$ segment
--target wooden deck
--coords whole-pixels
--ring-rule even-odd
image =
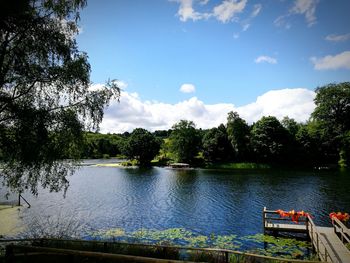
[[[280,232],[305,233],[309,237],[320,260],[325,262],[340,263],[350,263],[350,250],[345,245],[346,243],[350,243],[350,230],[337,219],[335,219],[333,223],[334,227],[324,227],[316,226],[311,217],[302,218],[298,224],[293,222],[288,218],[281,218],[277,217],[278,213],[275,211],[267,210],[264,207],[263,214],[264,233],[269,232],[277,233]]]

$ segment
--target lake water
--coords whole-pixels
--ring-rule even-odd
[[[265,205],[268,209],[303,210],[313,214],[315,223],[322,225],[330,225],[328,214],[333,211],[339,211],[350,212],[350,174],[346,172],[324,171],[288,171],[284,170],[242,171],[226,171],[197,169],[191,170],[177,170],[157,167],[148,169],[82,166],[70,179],[70,186],[64,199],[62,193],[50,193],[46,190],[41,189],[37,198],[25,193],[25,198],[31,203],[32,207],[21,211],[22,220],[26,224],[35,218],[55,217],[59,214],[63,218],[73,218],[84,226],[80,231],[83,238],[96,238],[96,233],[101,230],[118,229],[126,233],[131,233],[141,229],[163,231],[169,229],[180,229],[188,231],[198,236],[228,235],[246,236],[262,233],[262,210]]]

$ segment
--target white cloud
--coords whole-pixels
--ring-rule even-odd
[[[315,14],[316,10],[316,7],[319,2],[319,0],[296,0],[294,4],[294,5],[290,11],[291,13],[296,14],[305,15],[305,18],[309,27],[316,23],[316,18]]]
[[[257,63],[264,63],[264,62],[272,64],[277,64],[277,59],[273,58],[274,57],[264,56],[260,56],[254,60],[256,64]]]
[[[105,89],[105,85],[100,83],[98,83],[90,85],[89,90],[92,91],[99,91]],[[121,90],[125,90],[127,88],[128,84],[124,81],[120,80],[116,80],[115,82]]]
[[[284,29],[289,29],[291,28],[291,24],[286,20],[286,17],[288,17],[288,15],[284,15],[277,17],[274,21],[275,26],[282,27],[286,28]]]
[[[220,21],[224,23],[230,22],[234,19],[235,15],[242,12],[246,6],[247,0],[239,0],[241,1],[235,0],[224,0],[221,4],[214,7],[213,13],[216,18]]]
[[[325,70],[332,69],[332,70],[344,68],[345,69],[350,69],[350,51],[346,51],[339,54],[335,55],[334,56],[330,55],[320,58],[313,57],[309,60],[314,64],[314,69],[319,70]]]
[[[180,18],[181,21],[185,22],[188,20],[192,20],[194,21],[202,19],[206,19],[210,17],[210,14],[197,12],[193,9],[193,0],[172,0],[180,4],[177,14]],[[202,1],[201,4],[204,5],[208,2],[206,1]]]
[[[186,84],[182,84],[180,88],[180,91],[184,93],[191,93],[195,92],[195,86],[193,84],[185,83]]]
[[[249,16],[249,17],[242,21],[241,22],[242,28],[242,32],[244,32],[248,30],[250,28],[252,20],[259,14],[262,8],[262,5],[260,4],[256,4],[253,6],[253,10]]]
[[[346,41],[350,39],[350,33],[346,33],[348,34],[339,35],[333,34],[326,36],[325,40],[330,41],[337,42]]]
[[[301,88],[295,89],[289,89],[273,90],[267,92],[261,96],[259,96],[255,102],[241,107],[237,108],[237,111],[243,119],[247,120],[250,123],[258,121],[261,117],[266,116],[274,116],[281,120],[283,117],[288,116],[294,119],[299,122],[304,122],[308,120],[315,107],[313,100],[315,97],[315,92],[310,90]]]
[[[260,12],[262,8],[262,5],[260,4],[255,4],[254,7],[253,12],[252,12],[250,17],[253,18],[257,16]]]
[[[206,5],[209,1],[210,0],[200,0],[200,5]]]
[[[138,94],[123,91],[121,94],[120,102],[113,101],[105,111],[105,115],[101,127],[101,132],[105,133],[109,132],[114,133],[118,133],[126,131],[131,131],[138,127],[142,127],[151,131],[171,128],[177,122],[182,119],[192,120],[200,128],[210,128],[215,127],[222,123],[226,123],[227,113],[230,111],[236,111],[249,123],[255,122],[263,116],[275,116],[280,119],[287,115],[301,122],[308,120],[315,106],[313,102],[315,95],[314,91],[298,88],[300,89],[285,89],[269,91],[257,98],[255,102],[239,107],[235,107],[234,104],[227,103],[207,104],[195,97],[175,104],[156,102],[142,101]]]
[[[318,22],[315,14],[317,5],[319,2],[319,0],[295,0],[294,4],[293,5],[289,10],[287,14],[278,17],[273,23],[277,26],[282,26],[288,29],[289,28],[291,27],[290,23],[287,21],[289,16],[296,15],[304,15],[308,26],[310,27]]]
[[[89,86],[89,90],[92,91],[99,91],[104,89],[104,84],[96,83],[98,84],[93,84]]]
[[[242,28],[242,30],[243,32],[248,30],[250,26],[250,24],[244,24]]]
[[[199,12],[194,10],[195,3],[200,6],[204,6],[208,4],[209,0],[168,0],[170,1],[179,3],[179,8],[177,14],[181,21],[185,22],[189,20],[195,21],[204,19],[208,19],[211,17],[215,17],[219,21],[223,23],[227,23],[231,21],[238,21],[237,14],[242,12],[246,6],[247,0],[224,0],[219,4],[214,7],[213,10],[206,12]],[[262,5],[256,4],[258,5],[254,5],[254,10],[252,15],[256,16],[260,11]]]
[[[125,90],[128,86],[128,85],[125,81],[119,80],[117,80],[116,83],[120,89],[121,89]]]

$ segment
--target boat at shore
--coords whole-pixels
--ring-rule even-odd
[[[171,163],[173,164],[169,164],[168,168],[169,166],[169,168],[178,169],[194,169],[192,168],[191,168],[189,164],[185,163]]]

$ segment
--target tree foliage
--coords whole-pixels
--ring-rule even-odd
[[[248,158],[249,154],[249,144],[250,130],[248,125],[245,120],[244,120],[238,116],[240,115],[236,112],[232,112],[232,111],[228,113],[227,122],[227,133],[235,154],[235,156],[234,156],[236,160],[244,160]]]
[[[334,84],[330,84],[316,89],[316,96],[315,101],[316,107],[312,115],[313,120],[318,123],[318,129],[319,129],[324,143],[333,156],[338,156],[339,161],[349,165],[350,163],[349,154],[350,156],[350,150],[348,146],[348,133],[350,130],[350,82],[343,82],[345,83]]]
[[[67,176],[73,169],[72,162],[61,162],[62,158],[70,157],[76,160],[80,155],[83,129],[97,129],[103,117],[103,109],[112,97],[119,98],[119,89],[113,81],[108,82],[105,88],[98,90],[90,90],[90,65],[87,59],[87,54],[78,50],[75,37],[79,30],[77,23],[79,16],[79,9],[86,5],[86,0],[70,0],[66,1],[48,0],[19,0],[17,1],[1,1],[0,6],[1,13],[0,28],[0,146],[4,163],[1,172],[2,181],[9,187],[21,191],[28,187],[35,194],[39,183],[53,191],[57,191],[68,186]]]
[[[141,128],[136,128],[130,135],[124,147],[123,153],[130,159],[136,159],[141,166],[146,166],[150,165],[150,163],[159,152],[160,148],[160,144],[159,140],[157,140],[155,136],[146,130]]]
[[[200,148],[201,139],[199,135],[199,131],[196,130],[195,125],[192,121],[181,120],[180,122],[175,124],[172,128],[173,129],[169,138],[170,138],[171,144],[170,142],[171,152],[175,155],[176,161],[192,163],[194,161],[194,157],[197,155]]]
[[[263,161],[271,162],[275,162],[283,160],[285,153],[285,147],[288,140],[287,132],[285,128],[281,124],[276,117],[269,116],[267,117],[263,117],[256,123],[254,125],[252,129],[252,146],[258,160]]]
[[[88,132],[85,134],[85,138],[83,150],[83,155],[82,153],[83,158],[104,158],[115,157],[120,154],[124,146],[124,139],[122,135],[116,134],[104,134]]]
[[[203,152],[205,159],[211,162],[216,162],[225,161],[229,159],[232,155],[232,148],[229,141],[225,126],[222,124],[217,128],[213,128],[207,131],[203,137],[202,142],[202,146]]]

